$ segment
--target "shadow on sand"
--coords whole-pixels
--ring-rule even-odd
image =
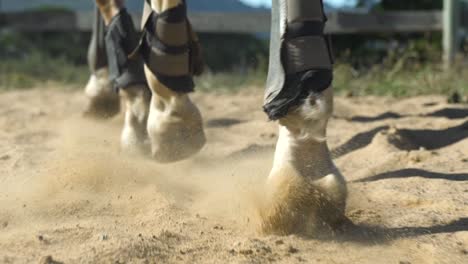
[[[468,108],[446,108],[439,110],[429,114],[423,116],[432,117],[444,117],[450,119],[460,119],[468,117]]]
[[[454,181],[468,181],[468,173],[460,173],[452,174],[433,172],[425,170],[412,168],[408,168],[406,169],[398,170],[390,172],[386,172],[366,178],[354,181],[352,181],[353,183],[370,182],[388,179],[398,178],[402,178],[419,177],[430,179],[442,179]]]
[[[417,150],[422,147],[428,150],[433,150],[445,147],[468,138],[468,121],[467,121],[460,125],[442,130],[419,129],[401,129],[396,132],[396,135],[389,135],[389,142],[391,143],[401,150]],[[389,126],[381,126],[368,131],[358,134],[343,144],[332,150],[331,151],[332,158],[335,159],[367,146],[371,143],[374,137],[380,132],[389,129]]]
[[[341,157],[352,152],[365,147],[370,144],[375,136],[380,132],[389,129],[389,126],[380,126],[369,131],[363,132],[356,135],[349,140],[343,144],[332,150],[331,151],[331,155],[333,159]]]
[[[401,227],[391,228],[375,226],[357,225],[351,224],[345,227],[344,231],[341,232],[332,238],[337,239],[343,242],[355,242],[365,244],[383,243],[398,239],[409,238],[427,235],[468,231],[468,218],[461,218],[446,224],[436,225],[428,227]]]
[[[401,149],[406,150],[413,150],[418,149],[422,147],[428,150],[433,150],[442,148],[453,144],[468,138],[468,120],[460,125],[441,130],[436,130],[424,129],[420,130],[406,129],[401,129],[397,131],[398,134],[402,140],[392,140],[393,144]]]
[[[386,112],[377,116],[372,117],[366,116],[359,116],[353,117],[349,120],[351,121],[356,122],[361,122],[365,123],[372,122],[381,121],[389,119],[399,119],[405,117],[407,117],[397,113],[391,112]]]
[[[468,108],[452,108],[445,108],[433,112],[428,114],[418,115],[402,115],[391,111],[383,113],[379,115],[375,116],[356,116],[349,119],[349,121],[366,123],[375,122],[391,119],[398,119],[408,117],[443,117],[449,119],[462,119],[468,117]]]

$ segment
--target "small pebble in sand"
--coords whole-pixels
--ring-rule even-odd
[[[459,92],[456,92],[456,91],[452,93],[447,100],[448,103],[453,104],[457,104],[461,103],[462,99],[462,97]]]
[[[288,251],[288,253],[294,254],[299,252],[299,250],[298,249],[293,247],[294,246],[289,246]]]
[[[276,246],[277,245],[281,245],[284,244],[284,241],[282,240],[279,240],[275,241]]]
[[[411,262],[407,261],[400,261],[399,264],[411,264]]]
[[[61,262],[57,261],[52,258],[52,256],[45,256],[40,259],[39,264],[64,264]]]
[[[9,224],[8,222],[3,222],[2,224],[2,228],[7,228]]]
[[[4,155],[0,157],[0,161],[1,160],[5,161],[10,159],[12,157],[9,155]]]
[[[240,250],[239,253],[243,255],[252,255],[254,253],[253,250],[249,249],[244,249],[246,250]]]
[[[304,261],[306,260],[301,257],[297,257],[296,259],[300,262],[306,262]]]

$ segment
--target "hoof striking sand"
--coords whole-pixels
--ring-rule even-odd
[[[120,112],[120,99],[118,94],[112,90],[111,83],[108,77],[108,70],[105,68],[96,71],[90,78],[85,88],[85,94],[88,99],[88,104],[84,112],[84,116],[95,118],[110,118],[116,115]]]
[[[179,93],[172,90],[159,81],[152,71],[145,64],[145,71],[148,83],[152,93],[147,129],[151,145],[151,150],[152,158],[157,161],[163,163],[176,162],[187,158],[199,152],[206,142],[201,114],[198,109],[186,93]],[[182,0],[151,0],[151,8],[160,14],[181,4]],[[183,29],[176,34],[187,34]]]
[[[345,180],[332,161],[326,141],[326,127],[333,108],[333,98],[332,89],[329,88],[321,94],[311,94],[301,106],[294,109],[285,117],[279,120],[280,129],[279,138],[276,149],[273,167],[268,179],[267,188],[266,202],[259,212],[262,219],[261,230],[265,233],[281,234],[302,233],[315,233],[319,225],[325,224],[334,229],[338,228],[341,223],[345,222],[344,210],[345,210],[347,192]]]
[[[156,161],[164,163],[180,161],[189,157],[199,152],[205,144],[206,140],[203,128],[203,124],[202,117],[199,110],[191,100],[187,94],[179,94],[172,91],[159,82],[149,69],[145,67],[145,71],[152,94],[147,129],[151,144],[151,150],[152,156]]]
[[[121,136],[121,148],[124,152],[132,154],[149,154],[149,147],[148,136],[146,128],[147,124],[151,94],[149,90],[146,86],[133,86],[120,91],[126,106],[124,125]]]

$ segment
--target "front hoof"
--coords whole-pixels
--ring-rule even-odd
[[[300,176],[291,169],[283,169],[275,173],[269,180],[267,186],[267,198],[260,211],[261,223],[260,229],[262,233],[269,234],[283,235],[298,234],[315,236],[322,233],[324,225],[328,226],[330,231],[334,232],[339,230],[350,223],[344,214],[343,207],[328,197],[327,192],[316,185],[309,179],[304,178]]]
[[[85,94],[88,98],[88,104],[82,115],[86,117],[98,119],[105,119],[110,118],[116,115],[120,112],[120,99],[118,93],[114,92],[111,87],[111,84],[108,78],[107,70],[101,69],[95,74],[91,76],[85,89]]]
[[[184,160],[198,153],[204,146],[206,142],[206,138],[202,127],[195,130],[185,128],[183,126],[177,126],[173,129],[164,133],[153,133],[149,130],[152,148],[152,156],[155,161],[162,163],[169,163]]]
[[[146,86],[138,85],[121,89],[121,93],[123,100],[126,104],[125,120],[121,136],[121,150],[127,153],[137,155],[149,155],[150,151],[150,146],[146,127],[147,126],[149,111],[149,105],[151,96],[150,92]]]
[[[320,193],[314,188],[299,177],[287,175],[268,180],[267,189],[267,198],[260,211],[261,224],[260,225],[260,231],[265,234],[286,235],[304,233],[315,224],[314,215],[317,210]]]
[[[90,98],[87,106],[82,115],[87,118],[98,119],[108,119],[113,117],[120,112],[120,100],[118,95],[115,96]]]
[[[127,154],[134,156],[148,156],[150,152],[150,145],[149,140],[145,137],[140,136],[141,133],[136,132],[133,128],[126,127],[122,130],[120,145],[121,151]]]

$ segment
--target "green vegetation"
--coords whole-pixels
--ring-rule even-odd
[[[340,59],[335,68],[335,79],[334,86],[337,91],[349,95],[388,95],[397,97],[427,94],[440,94],[449,95],[456,92],[462,95],[468,95],[468,71],[464,64],[463,58],[450,70],[444,70],[442,66],[442,57],[440,45],[420,38],[408,42],[404,49],[397,49],[389,51],[383,59],[379,62],[376,61],[363,67],[362,63],[356,63],[356,58],[350,59],[343,57]],[[360,54],[364,57],[368,57],[372,55]],[[354,68],[349,62],[354,62]]]
[[[85,63],[85,52],[75,43],[84,43],[88,40],[82,40],[80,36],[75,33],[71,34],[61,34],[47,33],[39,35],[32,34],[28,35],[9,32],[4,32],[0,34],[0,89],[21,89],[37,87],[51,81],[66,84],[66,86],[82,86],[89,76],[89,70]]]
[[[38,52],[19,58],[2,60],[0,64],[0,89],[4,90],[13,89],[24,89],[44,86],[48,82],[57,82],[65,85],[65,87],[82,87],[89,76],[89,72],[88,67],[84,65],[78,66],[72,64],[67,60],[63,58],[53,58]]]
[[[49,5],[43,4],[45,5],[41,5],[35,8],[30,9],[27,11],[40,12],[73,12],[73,10],[69,8],[64,7],[55,5]]]
[[[406,68],[397,63],[390,68],[379,66],[373,67],[366,71],[358,72],[348,65],[344,64],[339,64],[335,69],[335,79],[334,86],[338,93],[352,96],[367,95],[385,95],[399,97],[429,94],[435,94],[450,95],[456,92],[462,95],[468,95],[468,70],[463,67],[457,67],[449,71],[442,70],[440,65],[432,64],[422,65],[418,67]]]
[[[391,50],[378,50],[366,48],[365,42],[356,38],[355,45],[342,45],[354,42],[344,36],[335,40],[338,57],[338,61],[335,68],[335,79],[334,86],[340,95],[369,95],[408,96],[427,94],[440,94],[449,95],[457,92],[462,95],[468,95],[468,71],[461,63],[450,71],[444,71],[441,67],[441,54],[439,41],[433,41],[440,36],[432,34],[423,38],[409,38],[403,41],[398,41],[399,45]],[[83,88],[89,76],[89,71],[86,65],[86,49],[89,36],[73,34],[44,34],[40,36],[26,36],[4,32],[0,37],[0,90],[46,87],[49,82],[59,83],[68,88]],[[202,40],[207,61],[210,68],[218,71],[209,70],[202,76],[196,79],[198,90],[203,91],[235,92],[247,88],[263,89],[266,77],[267,65],[267,43],[248,36],[204,36]],[[388,38],[380,37],[380,41],[388,41]]]
[[[335,68],[335,79],[334,86],[339,94],[352,95],[387,95],[399,97],[426,94],[442,94],[447,95],[457,92],[463,95],[468,95],[468,69],[461,65],[449,71],[444,71],[438,63],[413,64],[408,65],[409,55],[404,57],[392,64],[379,64],[369,68],[364,68],[357,70],[350,65],[342,62],[337,64]],[[77,66],[62,58],[55,58],[39,53],[34,53],[21,58],[3,60],[0,64],[0,90],[33,88],[43,86],[48,82],[58,82],[69,88],[83,88],[89,75],[89,71],[86,65]],[[208,72],[196,80],[199,91],[206,91],[236,92],[247,87],[254,87],[263,88],[266,72],[263,68],[262,70],[253,70],[212,73]]]

